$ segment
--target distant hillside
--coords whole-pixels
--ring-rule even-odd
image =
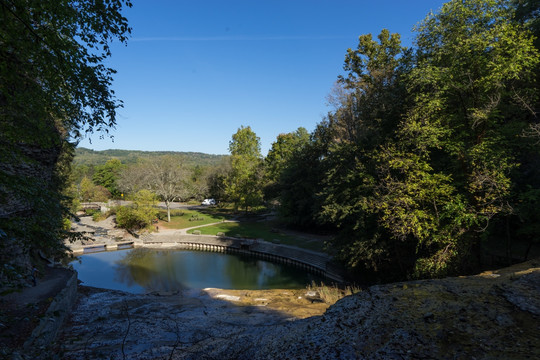
[[[123,150],[116,149],[96,151],[82,147],[76,148],[74,162],[77,165],[100,165],[105,163],[110,159],[115,158],[119,159],[122,163],[127,164],[135,163],[140,158],[145,158],[149,159],[165,155],[170,155],[179,157],[187,166],[196,166],[194,165],[207,166],[216,165],[220,163],[222,159],[228,157],[228,155],[217,155],[194,152],[155,151]]]

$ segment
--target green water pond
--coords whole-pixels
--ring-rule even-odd
[[[116,290],[120,290],[135,293],[145,293],[157,291],[178,291],[178,290],[211,288],[257,290],[264,289],[285,289],[304,288],[313,281],[320,282],[321,278],[302,269],[289,265],[274,263],[256,258],[242,255],[184,250],[158,250],[138,248],[134,249],[84,254],[71,263],[74,268],[78,273],[83,285]]]

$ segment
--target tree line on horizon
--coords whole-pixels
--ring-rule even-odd
[[[150,159],[165,156],[171,156],[181,158],[182,161],[189,166],[199,165],[200,166],[205,166],[218,164],[225,155],[221,155],[209,154],[198,152],[159,151],[126,150],[122,149],[94,150],[83,147],[76,147],[73,162],[75,166],[83,165],[90,167],[94,167],[98,165],[102,165],[107,161],[113,158],[120,160],[124,165],[136,163],[139,159],[144,158]]]

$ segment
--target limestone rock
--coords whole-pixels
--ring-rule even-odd
[[[85,290],[71,320],[58,341],[58,346],[68,359],[106,358],[122,358],[122,345],[127,358],[134,359],[413,359],[507,359],[540,358],[540,318],[538,312],[540,293],[540,262],[533,261],[495,272],[474,276],[409,282],[374,286],[339,301],[320,315],[300,319],[286,310],[294,306],[321,306],[297,297],[307,292],[281,291],[289,297],[288,305],[277,306],[270,293],[251,293],[241,290],[206,289],[207,294],[213,295],[186,297],[180,294],[168,296],[132,295],[115,291]],[[238,297],[240,301],[229,301],[214,297],[220,294]],[[257,300],[269,299],[266,307],[257,306]],[[246,301],[255,299],[255,303],[249,305]]]

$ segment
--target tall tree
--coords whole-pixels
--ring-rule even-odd
[[[109,160],[103,165],[96,166],[92,179],[95,184],[102,186],[108,190],[114,198],[120,198],[120,191],[117,183],[119,175],[121,171],[124,166],[119,159],[114,158]]]
[[[173,157],[165,156],[156,161],[150,162],[150,171],[147,178],[149,188],[164,201],[167,209],[168,222],[170,222],[170,206],[173,201],[182,199],[185,200],[189,194],[188,183],[189,173],[179,161]]]
[[[540,59],[530,31],[535,20],[536,5],[522,17],[516,16],[514,2],[499,0],[454,0],[444,5],[439,13],[429,15],[418,27],[416,54],[401,47],[398,35],[383,30],[376,41],[369,35],[361,36],[357,49],[348,51],[345,62],[346,76],[340,78],[333,103],[338,105],[318,127],[307,150],[293,157],[284,175],[291,185],[281,198],[282,210],[297,222],[330,222],[340,229],[330,246],[352,270],[375,272],[386,280],[407,277],[433,277],[469,271],[478,265],[484,243],[505,236],[507,245],[517,236],[533,242],[538,233],[538,217],[535,210],[540,202],[540,183],[537,105],[539,92],[535,81]],[[317,169],[318,177],[308,169]],[[303,159],[307,166],[296,159]]]
[[[230,174],[231,170],[231,162],[229,158],[223,158],[221,162],[217,166],[213,166],[210,171],[207,178],[207,184],[208,190],[210,197],[214,198],[221,202],[222,201],[228,201],[227,192],[227,180]]]
[[[278,135],[276,140],[273,144],[266,157],[264,162],[265,166],[265,198],[268,200],[278,197],[283,187],[288,185],[280,183],[282,175],[296,151],[301,151],[301,149],[309,143],[310,138],[309,134],[305,128],[301,127],[294,132]]]
[[[226,182],[226,192],[229,198],[234,203],[236,210],[240,207],[248,211],[250,207],[259,205],[262,201],[262,188],[261,190],[263,172],[262,163],[262,156],[260,152],[260,140],[248,125],[248,127],[241,126],[235,134],[233,134],[232,139],[229,143],[229,150],[231,154],[231,171]]]
[[[95,201],[98,202],[106,202],[111,196],[110,192],[104,187],[99,185],[95,185],[89,178],[84,177],[78,185],[78,192],[79,200],[83,202]]]
[[[415,101],[400,131],[400,145],[403,150],[384,167],[399,172],[389,176],[390,184],[384,184],[381,196],[385,204],[384,213],[385,224],[393,233],[416,242],[417,258],[414,272],[418,276],[439,276],[468,269],[477,264],[481,256],[481,245],[495,222],[512,214],[516,205],[512,190],[516,174],[520,173],[518,160],[523,152],[525,144],[520,136],[528,124],[527,110],[538,93],[532,81],[539,58],[530,34],[520,24],[513,21],[513,9],[508,1],[490,0],[469,0],[447,2],[438,13],[428,16],[417,28],[417,64],[410,74],[411,89],[414,93]],[[409,170],[404,177],[406,163],[412,163],[418,173],[411,179]],[[422,189],[414,190],[416,179],[426,182]],[[406,193],[396,193],[395,186],[405,189]],[[419,202],[419,193],[425,200]]]
[[[122,15],[122,7],[131,5],[129,0],[94,1],[86,2],[47,0],[0,0],[0,101],[0,218],[0,236],[3,244],[17,244],[27,256],[30,249],[39,249],[51,255],[63,253],[63,241],[62,218],[66,213],[61,194],[69,168],[73,147],[72,141],[77,141],[84,131],[104,131],[115,125],[117,108],[121,105],[110,88],[114,71],[103,64],[111,54],[110,45],[113,40],[126,41],[130,31],[126,20]],[[8,246],[2,252],[1,261],[14,261]]]
[[[315,131],[311,134],[309,141],[303,146],[296,148],[291,155],[281,173],[279,180],[281,187],[278,212],[281,218],[291,226],[306,229],[310,229],[319,228],[321,223],[317,217],[320,213],[321,209],[321,198],[320,194],[323,188],[322,181],[324,177],[324,170],[322,162],[328,154],[328,148],[330,143],[328,123],[324,122],[316,127]]]
[[[323,204],[322,211],[318,215],[319,221],[330,222],[338,226],[339,232],[332,242],[332,247],[351,270],[361,271],[370,270],[391,276],[393,267],[399,268],[400,262],[394,260],[408,259],[407,246],[397,243],[392,243],[386,230],[380,226],[380,218],[378,214],[376,188],[381,178],[376,166],[380,160],[380,149],[383,144],[392,143],[396,138],[396,131],[401,121],[401,115],[406,109],[408,98],[404,78],[409,69],[410,59],[410,52],[402,47],[399,34],[392,34],[387,30],[382,30],[375,40],[370,34],[360,36],[357,49],[347,51],[344,68],[348,72],[346,77],[339,78],[336,110],[328,115],[327,130],[329,140],[328,151],[322,162],[324,172],[323,185],[319,195]]]
[[[141,161],[134,165],[128,167],[120,174],[120,178],[118,182],[121,189],[132,194],[144,189],[149,190],[156,194],[166,204],[168,219],[170,223],[170,207],[171,203],[177,200],[185,200],[190,196],[189,181],[190,173],[182,164],[177,157],[169,156],[163,156],[154,160]]]
[[[188,181],[188,187],[191,198],[200,199],[207,197],[209,190],[208,183],[208,178],[211,174],[212,169],[209,167],[204,167],[197,165],[190,169],[190,175]]]

